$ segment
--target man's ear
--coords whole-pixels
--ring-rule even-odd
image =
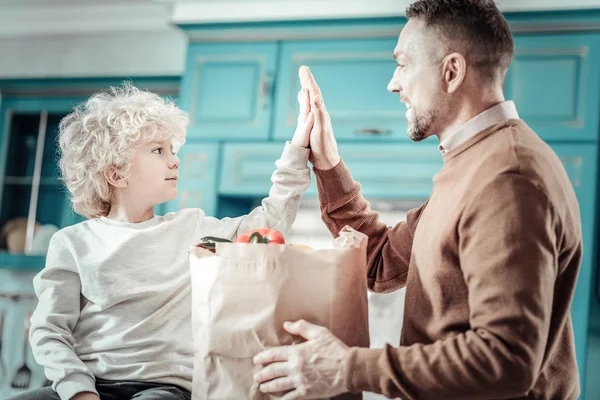
[[[456,52],[447,55],[442,62],[442,66],[443,80],[448,93],[455,93],[465,80],[467,64],[463,55]]]
[[[104,174],[106,179],[108,183],[114,187],[121,188],[127,187],[128,184],[125,178],[122,177],[114,166],[110,166],[105,170]]]

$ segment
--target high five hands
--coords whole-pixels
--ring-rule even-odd
[[[326,170],[331,169],[338,165],[340,161],[337,145],[333,132],[330,116],[326,109],[320,89],[308,67],[302,66],[299,70],[300,81],[302,88],[298,95],[298,100],[300,104],[300,112],[298,118],[298,124],[292,140],[293,144],[303,147],[310,147],[311,151],[309,159],[315,168],[319,170]]]

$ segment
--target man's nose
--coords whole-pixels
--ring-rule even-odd
[[[387,89],[388,91],[392,93],[399,92],[400,90],[400,86],[395,76],[394,75],[388,84]]]

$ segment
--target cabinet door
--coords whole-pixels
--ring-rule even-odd
[[[165,204],[164,209],[165,212],[176,212],[184,208],[202,208],[207,215],[212,216],[216,214],[216,181],[219,158],[219,147],[217,143],[186,143],[180,150],[178,154],[180,161],[179,171],[178,192],[176,199]]]
[[[340,153],[353,176],[361,185],[363,195],[367,197],[410,199],[421,199],[429,197],[433,185],[432,177],[443,165],[442,158],[433,140],[420,143],[398,143],[389,145],[373,144],[339,144]],[[270,178],[275,168],[274,162],[278,159],[283,148],[283,142],[278,143],[225,144],[219,190],[220,194],[240,196],[266,196],[271,185]],[[315,179],[311,177],[312,182],[306,194],[313,196],[317,194]]]
[[[383,140],[398,139],[407,140],[406,131],[405,107],[399,100],[398,95],[387,92],[387,86],[394,72],[395,62],[392,55],[398,37],[379,39],[287,42],[282,44],[276,96],[276,118],[274,134],[275,138],[287,140],[292,136],[296,123],[298,108],[297,96],[300,86],[298,70],[301,65],[309,66],[321,88],[327,108],[331,116],[337,139],[341,141],[348,140]]]
[[[572,314],[575,338],[577,360],[583,389],[585,378],[585,363],[588,347],[588,335],[590,303],[594,286],[594,254],[596,243],[594,236],[595,211],[596,207],[597,146],[590,144],[552,144],[552,147],[564,164],[577,196],[580,208],[583,238],[583,246],[584,250],[581,268],[572,306]]]
[[[505,87],[506,98],[514,100],[521,117],[545,140],[557,140],[582,141],[597,140],[599,132],[598,113],[600,106],[600,75],[597,70],[600,63],[600,34],[577,34],[542,34],[533,36],[525,35],[515,37],[515,56],[507,75]]]
[[[182,81],[180,103],[183,109],[190,113],[190,126],[188,132],[189,138],[212,138],[225,139],[268,138],[272,105],[273,74],[275,70],[277,50],[277,43],[259,43],[233,44],[217,43],[215,44],[192,44],[189,48],[186,68]]]

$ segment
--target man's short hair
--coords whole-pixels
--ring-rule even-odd
[[[499,78],[503,81],[513,57],[514,49],[513,39],[506,20],[492,0],[418,0],[410,5],[406,11],[407,18],[422,20],[427,28],[431,29],[442,40],[449,45],[451,51],[466,51],[464,55],[468,64],[477,69],[483,77],[493,79]]]

